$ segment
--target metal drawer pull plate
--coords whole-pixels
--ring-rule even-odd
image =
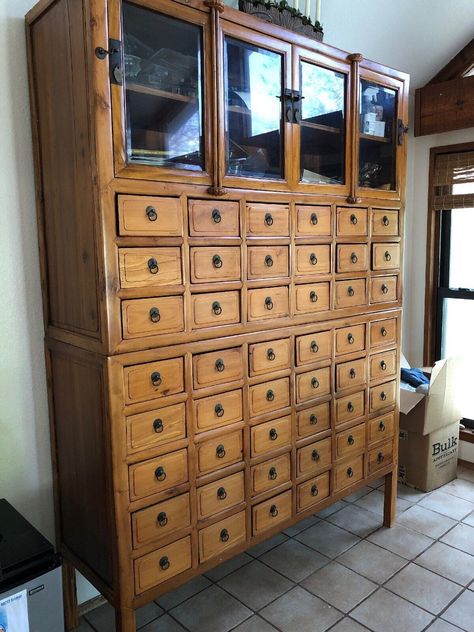
[[[226,454],[226,452],[225,448],[223,444],[219,444],[216,448],[216,456],[219,458],[224,458]]]
[[[150,273],[156,275],[159,271],[159,266],[157,260],[154,258],[150,258],[147,263],[148,268]]]
[[[145,211],[147,216],[148,220],[152,222],[156,221],[158,217],[156,209],[152,206],[148,206]]]
[[[158,418],[154,420],[153,424],[153,428],[156,434],[157,433],[162,433],[164,429],[164,427],[163,423],[161,419]]]

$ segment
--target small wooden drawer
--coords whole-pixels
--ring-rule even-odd
[[[386,276],[382,277],[375,277],[370,280],[370,296],[371,303],[376,303],[396,301],[398,292],[397,293],[398,277],[396,276]]]
[[[297,236],[328,236],[332,235],[331,206],[316,206],[296,205],[296,232]]]
[[[330,427],[330,405],[328,401],[314,406],[308,409],[301,411],[297,414],[297,433],[299,438],[310,436],[314,434],[328,430]]]
[[[396,269],[400,267],[400,244],[396,243],[376,243],[372,245],[372,269],[376,271],[379,270]]]
[[[295,248],[295,275],[310,276],[320,274],[329,274],[331,270],[331,247],[328,245],[297,245]]]
[[[247,234],[250,236],[289,236],[289,209],[287,205],[269,204],[247,204]]]
[[[124,377],[125,403],[133,403],[148,400],[182,392],[184,391],[184,367],[183,358],[179,357],[140,365],[136,365],[124,368]]]
[[[370,388],[370,412],[375,412],[379,410],[393,406],[396,400],[396,380],[395,380]]]
[[[253,279],[282,277],[289,277],[289,251],[288,246],[251,246],[247,248],[248,266],[248,278]]]
[[[356,453],[364,452],[365,448],[365,422],[342,432],[336,434],[336,458],[344,458]]]
[[[324,331],[312,334],[296,337],[296,357],[298,365],[316,362],[323,359],[330,358],[332,354],[332,331]]]
[[[198,474],[205,474],[222,468],[242,460],[243,456],[243,452],[242,431],[239,430],[231,433],[210,439],[196,445],[197,461]]]
[[[242,347],[236,347],[238,348],[228,349],[195,355],[193,357],[193,388],[198,389],[243,379],[243,366]]]
[[[191,281],[195,283],[231,281],[241,280],[241,256],[240,247],[232,247],[216,246],[214,247],[196,247],[190,249]]]
[[[365,324],[359,324],[335,330],[335,350],[336,354],[342,354],[358,352],[365,350],[366,346],[365,336],[366,334],[366,328]]]
[[[305,510],[315,504],[328,497],[330,490],[330,472],[325,472],[297,486],[297,511],[300,512]]]
[[[323,282],[319,283],[301,285],[297,285],[295,289],[296,304],[295,309],[296,314],[305,314],[330,310],[330,286],[329,282]]]
[[[240,323],[240,293],[237,291],[226,291],[228,292],[210,293],[192,295],[191,299],[192,303],[192,309],[193,327],[194,329]]]
[[[353,279],[351,280],[335,281],[335,298],[334,305],[336,309],[345,308],[364,305],[367,304],[367,298],[366,279]]]
[[[395,421],[394,412],[389,413],[389,414],[373,419],[368,422],[368,443],[371,444],[390,438],[394,435]]]
[[[258,535],[270,529],[274,528],[279,524],[289,519],[292,514],[292,492],[290,490],[252,507],[252,527],[254,536]]]
[[[188,204],[189,210],[189,232],[191,236],[239,237],[240,233],[239,203],[227,201],[189,200]]]
[[[238,472],[235,474],[218,480],[198,488],[196,492],[197,498],[197,507],[198,519],[201,520],[219,513],[241,503],[245,500],[244,472]]]
[[[296,462],[297,472],[297,478],[311,473],[316,473],[331,466],[332,461],[331,438],[329,437],[310,444],[297,450]]]
[[[200,399],[193,402],[196,428],[194,429],[197,433],[228,425],[242,420],[243,416],[242,389],[211,396]]]
[[[166,454],[129,467],[130,489],[130,498],[132,501],[165,491],[178,485],[184,483],[188,480],[188,467],[187,450],[184,449]]]
[[[319,369],[296,375],[296,385],[297,403],[308,401],[314,399],[330,394],[331,390],[331,367],[326,367]]]
[[[158,540],[171,533],[173,533],[190,526],[191,522],[189,493],[185,493],[132,514],[132,525],[133,545],[135,549]]]
[[[249,346],[249,368],[251,376],[266,374],[273,372],[290,368],[290,339],[283,339],[262,343],[253,344]]]
[[[246,539],[246,528],[245,511],[242,511],[237,514],[220,521],[199,531],[199,559],[201,563],[206,561],[220,554],[224,551],[237,545],[243,543]]]
[[[291,418],[290,416],[271,421],[251,427],[251,456],[256,457],[269,452],[291,445]]]
[[[397,363],[397,354],[396,350],[392,350],[376,354],[370,357],[370,379],[373,380],[396,375]]]
[[[399,210],[373,210],[372,215],[372,236],[399,236]]]
[[[184,301],[182,296],[172,296],[170,297],[158,297],[150,299],[139,299],[122,301],[121,305],[122,311],[122,326],[124,339],[131,339],[163,334],[176,333],[184,331]]]
[[[248,321],[265,320],[286,317],[289,315],[289,292],[288,287],[274,287],[270,288],[253,289],[248,291]]]
[[[256,495],[270,490],[279,485],[289,481],[291,476],[290,461],[290,454],[285,454],[251,467],[250,471],[252,495]]]
[[[160,287],[182,284],[181,257],[181,248],[122,248],[119,249],[120,283],[121,288],[133,288]]]
[[[368,270],[369,264],[369,252],[367,244],[339,244],[337,247],[337,272],[359,272]]]
[[[393,441],[390,441],[370,451],[368,456],[369,466],[369,475],[389,465],[393,462]]]
[[[336,365],[336,388],[338,391],[363,385],[367,382],[367,362],[365,358],[362,359],[354,360]]]
[[[251,386],[249,390],[249,408],[250,416],[253,417],[288,407],[290,403],[289,378],[283,378]]]
[[[335,422],[336,426],[356,419],[365,415],[365,395],[364,390],[360,392],[356,393],[337,399],[335,404],[336,410],[335,409],[336,418]]]
[[[191,537],[187,536],[177,541],[160,548],[134,561],[135,593],[140,594],[191,568]]]
[[[119,234],[127,236],[182,236],[182,215],[180,198],[154,197],[123,195],[118,195]]]
[[[130,454],[138,452],[142,450],[159,446],[170,441],[181,439],[186,436],[185,410],[185,403],[175,404],[175,405],[151,411],[128,416],[126,419],[127,449]]]
[[[395,344],[397,339],[397,320],[394,318],[381,321],[374,321],[370,323],[370,346],[371,348],[379,346],[386,346]]]
[[[363,479],[364,475],[364,456],[363,454],[359,456],[353,457],[346,461],[337,465],[334,469],[334,494],[345,488],[350,486]]]
[[[342,207],[337,209],[337,236],[366,236],[368,233],[368,227],[367,210],[358,208],[346,208]]]

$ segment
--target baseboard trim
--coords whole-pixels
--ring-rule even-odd
[[[459,459],[458,460],[458,465],[459,465],[467,469],[474,470],[474,463],[472,462]]]
[[[104,604],[108,602],[102,595],[98,595],[98,596],[86,601],[78,606],[79,616],[82,616]]]

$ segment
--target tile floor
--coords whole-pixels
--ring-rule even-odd
[[[431,493],[425,494],[403,486],[399,486],[398,523],[393,529],[380,528],[384,494],[378,489],[383,481],[378,481],[267,541],[225,563],[136,612],[139,632],[364,632],[423,632],[474,632],[474,471],[460,468],[458,479]],[[114,613],[110,606],[104,605],[83,616],[77,632],[114,632]]]

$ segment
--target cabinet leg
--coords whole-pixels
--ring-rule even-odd
[[[397,485],[397,474],[395,470],[385,476],[384,512],[384,518],[383,523],[385,527],[391,527],[395,524],[396,520]]]
[[[77,598],[75,567],[66,560],[63,560],[62,574],[63,580],[64,617],[66,630],[73,630],[79,626],[79,616]]]
[[[116,632],[136,632],[136,623],[135,610],[125,607],[115,608],[116,628]]]

